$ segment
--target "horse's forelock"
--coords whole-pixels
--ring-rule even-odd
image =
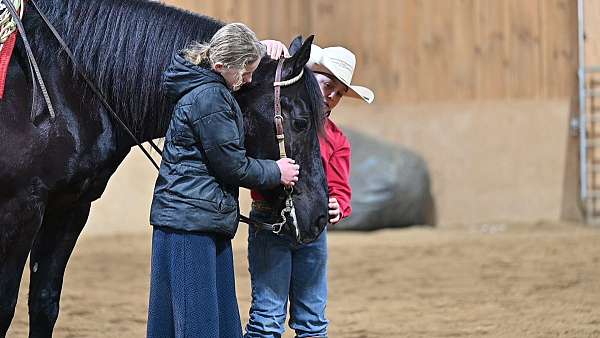
[[[305,66],[304,75],[304,83],[305,89],[309,97],[309,103],[313,125],[315,125],[319,135],[324,135],[324,126],[326,117],[325,112],[323,105],[323,99],[320,87],[315,77],[313,72]]]

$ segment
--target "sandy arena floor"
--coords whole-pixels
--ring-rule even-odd
[[[330,233],[330,300],[328,314],[331,321],[330,332],[332,337],[576,337],[600,337],[600,229],[571,224],[541,223],[533,224],[505,224],[390,230],[367,233]],[[68,266],[61,303],[61,311],[54,337],[143,337],[145,333],[149,272],[150,232],[130,235],[83,235]],[[242,320],[246,321],[249,304],[249,279],[245,254],[245,228],[241,228],[234,242],[237,271],[237,286]],[[17,312],[8,337],[25,337],[27,332],[26,275],[22,284]]]

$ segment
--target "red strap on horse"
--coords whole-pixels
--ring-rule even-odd
[[[2,99],[4,94],[5,84],[8,68],[10,62],[11,56],[13,52],[16,41],[17,35],[16,30],[8,39],[4,44],[0,53],[0,99]]]
[[[3,97],[5,87],[8,68],[10,61],[16,42],[18,32],[15,28],[15,32],[12,33],[4,43],[2,48],[0,51],[0,99],[4,98]],[[21,15],[24,11],[24,8],[26,4],[26,0],[23,0],[21,4]]]

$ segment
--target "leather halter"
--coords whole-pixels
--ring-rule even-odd
[[[278,142],[280,159],[287,158],[285,146],[285,137],[283,123],[283,116],[281,110],[281,98],[280,100],[281,86],[280,84],[281,80],[281,73],[284,60],[285,59],[281,58],[278,63],[275,75],[274,90],[274,111],[275,109],[274,121],[276,129],[276,137]]]
[[[285,81],[281,81],[283,64],[285,59],[280,57],[275,74],[275,80],[273,84],[274,88],[274,122],[279,151],[279,155],[280,159],[287,158],[285,143],[284,122],[284,118],[282,114],[281,103],[281,87],[293,84],[299,81],[303,75],[304,69],[298,75],[291,79]],[[279,234],[287,222],[288,217],[291,218],[292,224],[294,228],[294,236],[299,243],[301,239],[292,195],[294,189],[285,187],[285,191],[286,195],[284,208],[280,211],[281,220],[274,224],[258,221],[240,214],[240,221],[264,230],[270,231],[274,233]]]
[[[289,86],[299,81],[303,75],[304,71],[303,68],[300,73],[295,77],[285,81],[281,81],[282,71],[283,64],[285,60],[284,58],[280,58],[277,67],[275,75],[275,80],[273,84],[274,88],[274,108],[275,110],[274,121],[276,129],[276,137],[278,142],[280,159],[287,158],[285,146],[285,138],[283,122],[284,118],[282,114],[281,107],[281,101],[280,97],[281,87]]]

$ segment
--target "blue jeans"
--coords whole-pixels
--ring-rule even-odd
[[[327,300],[327,235],[326,230],[312,243],[300,246],[293,244],[288,240],[268,231],[255,229],[252,225],[249,229],[248,246],[249,271],[251,276],[252,294],[252,301],[249,322],[246,327],[245,338],[264,337],[280,337],[285,330],[288,296],[290,305],[290,316],[289,325],[295,332],[297,337],[327,337],[328,321],[325,316],[325,312]],[[251,217],[258,220],[272,221],[267,215],[252,211]]]

